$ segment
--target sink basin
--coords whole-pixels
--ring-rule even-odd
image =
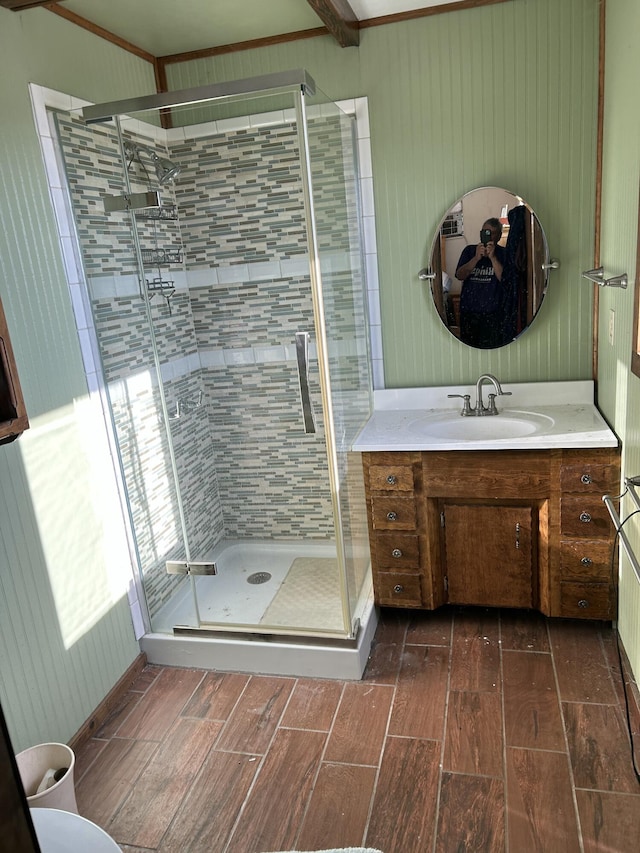
[[[513,439],[547,433],[554,427],[554,421],[551,417],[533,412],[511,410],[502,412],[494,416],[464,416],[448,414],[416,422],[415,427],[422,435],[453,440],[466,440]]]

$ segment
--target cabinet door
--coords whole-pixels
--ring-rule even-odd
[[[444,541],[449,603],[499,607],[534,607],[533,556],[532,528],[536,512],[533,506],[493,505],[463,505],[444,503]]]

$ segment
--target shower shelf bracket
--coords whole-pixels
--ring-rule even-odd
[[[178,248],[171,247],[167,248],[143,249],[141,253],[142,255],[142,260],[145,265],[158,265],[177,264],[182,263],[183,257],[183,252],[182,247]]]
[[[145,280],[147,290],[150,299],[157,294],[161,295],[166,301],[170,317],[172,313],[170,299],[175,293],[175,289],[174,282],[170,280],[165,280],[161,278],[156,278],[151,280]]]
[[[179,420],[183,414],[189,414],[202,407],[203,401],[203,392],[199,391],[195,396],[189,397],[181,397],[177,399],[173,413],[169,415],[169,420],[174,421]]]
[[[144,211],[156,209],[161,207],[160,197],[158,191],[147,191],[149,192],[127,193],[119,195],[103,195],[102,199],[105,213],[135,211]]]
[[[171,221],[178,219],[177,205],[173,204],[161,204],[157,207],[149,207],[138,210],[135,217],[140,220]]]
[[[604,269],[603,267],[599,267],[592,270],[584,271],[582,274],[583,277],[601,286],[617,287],[626,289],[628,285],[628,276],[626,272],[617,276],[605,277]]]

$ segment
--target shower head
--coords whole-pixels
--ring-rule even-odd
[[[141,165],[148,177],[149,177],[146,166],[140,155],[143,153],[147,155],[153,164],[158,182],[161,186],[173,181],[181,171],[181,167],[165,157],[160,157],[151,147],[124,139],[123,144],[124,153],[127,159],[127,169],[129,169],[135,160]]]
[[[168,158],[160,157],[154,153],[152,157],[154,164],[158,181],[162,185],[171,182],[177,177],[181,170],[181,167],[170,160]]]

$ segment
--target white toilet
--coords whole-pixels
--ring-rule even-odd
[[[95,824],[75,813],[57,809],[41,808],[31,808],[30,813],[40,848],[42,853],[80,853],[80,851],[91,851],[91,853],[121,853],[120,848],[110,836]]]

